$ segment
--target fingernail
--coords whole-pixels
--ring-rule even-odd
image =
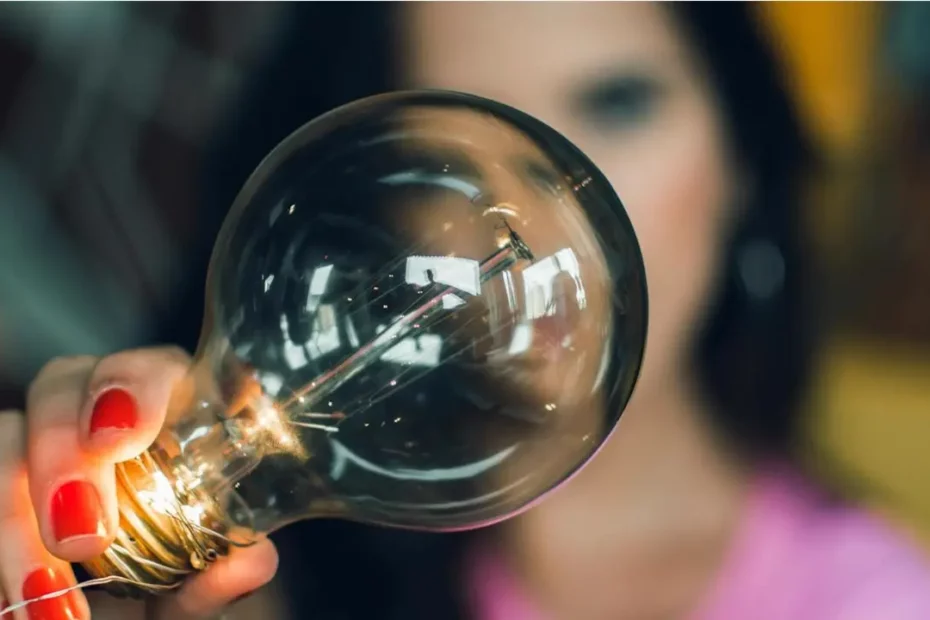
[[[28,620],[78,620],[80,613],[77,608],[72,592],[64,595],[32,603],[26,607]],[[27,600],[40,597],[67,588],[72,585],[64,576],[49,568],[41,568],[29,574],[23,584],[23,599]]]
[[[102,537],[107,534],[103,522],[103,511],[99,494],[93,485],[84,481],[72,481],[62,485],[53,496],[51,503],[51,516],[55,538],[60,542],[76,537],[93,535]]]
[[[135,427],[138,417],[138,408],[135,399],[128,391],[118,388],[111,388],[98,395],[94,404],[90,422],[90,432],[94,433],[104,429],[130,429]]]

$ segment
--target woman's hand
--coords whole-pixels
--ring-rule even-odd
[[[190,363],[188,357],[176,349],[150,349],[119,353],[105,358],[80,357],[57,359],[46,365],[29,388],[26,413],[15,411],[0,412],[0,608],[55,591],[75,584],[75,577],[69,563],[89,560],[106,550],[118,525],[114,465],[138,455],[152,444],[163,424],[173,386],[184,377]],[[111,600],[104,595],[85,595],[80,591],[32,604],[15,612],[16,620],[88,619],[94,611],[94,620],[152,618],[176,620],[209,617],[239,597],[269,583],[277,567],[277,552],[267,539],[249,548],[238,549],[188,581],[177,593],[157,601],[154,616],[146,614],[143,603]]]

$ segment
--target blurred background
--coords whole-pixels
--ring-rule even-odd
[[[203,263],[205,221],[217,213],[201,205],[232,197],[212,194],[205,177],[225,173],[237,188],[251,169],[217,171],[213,163],[230,144],[216,143],[217,128],[234,125],[245,94],[291,18],[289,4],[6,3],[0,9],[0,406],[21,406],[24,386],[50,356],[80,353],[100,354],[159,340],[186,296],[190,269]],[[777,48],[805,120],[824,156],[824,169],[813,186],[806,228],[817,252],[811,265],[821,296],[820,321],[827,334],[809,399],[804,455],[812,465],[916,533],[930,547],[930,223],[930,36],[930,4],[864,3],[764,3],[756,7]],[[302,77],[277,75],[266,78],[269,91]],[[280,127],[281,137],[297,127]]]

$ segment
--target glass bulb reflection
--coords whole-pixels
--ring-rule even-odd
[[[176,409],[151,453],[166,479],[138,491],[150,506],[165,500],[201,528],[266,533],[303,518],[330,516],[403,527],[449,530],[480,526],[514,514],[580,469],[611,432],[632,392],[642,358],[647,324],[644,268],[635,235],[617,196],[596,167],[566,139],[540,122],[506,106],[471,96],[438,92],[406,92],[378,96],[350,104],[307,124],[278,146],[250,178],[234,204],[215,247],[208,280],[205,327],[190,379],[175,397]]]

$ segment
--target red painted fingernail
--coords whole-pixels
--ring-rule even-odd
[[[29,604],[26,608],[29,620],[78,620],[80,613],[72,592],[64,595]],[[49,568],[43,568],[34,571],[28,575],[23,585],[23,599],[27,600],[39,597],[70,587],[72,584],[62,575]]]
[[[62,485],[53,496],[51,503],[51,516],[55,538],[60,542],[70,538],[92,535],[104,537],[106,533],[103,521],[103,511],[99,495],[96,489],[92,484],[82,481],[72,481]]]
[[[130,429],[136,426],[138,415],[138,408],[134,397],[127,391],[117,388],[111,388],[98,396],[94,405],[90,422],[90,433],[105,429]]]
[[[0,598],[0,618],[12,618],[12,614],[7,614],[2,611],[10,606],[10,603]]]

